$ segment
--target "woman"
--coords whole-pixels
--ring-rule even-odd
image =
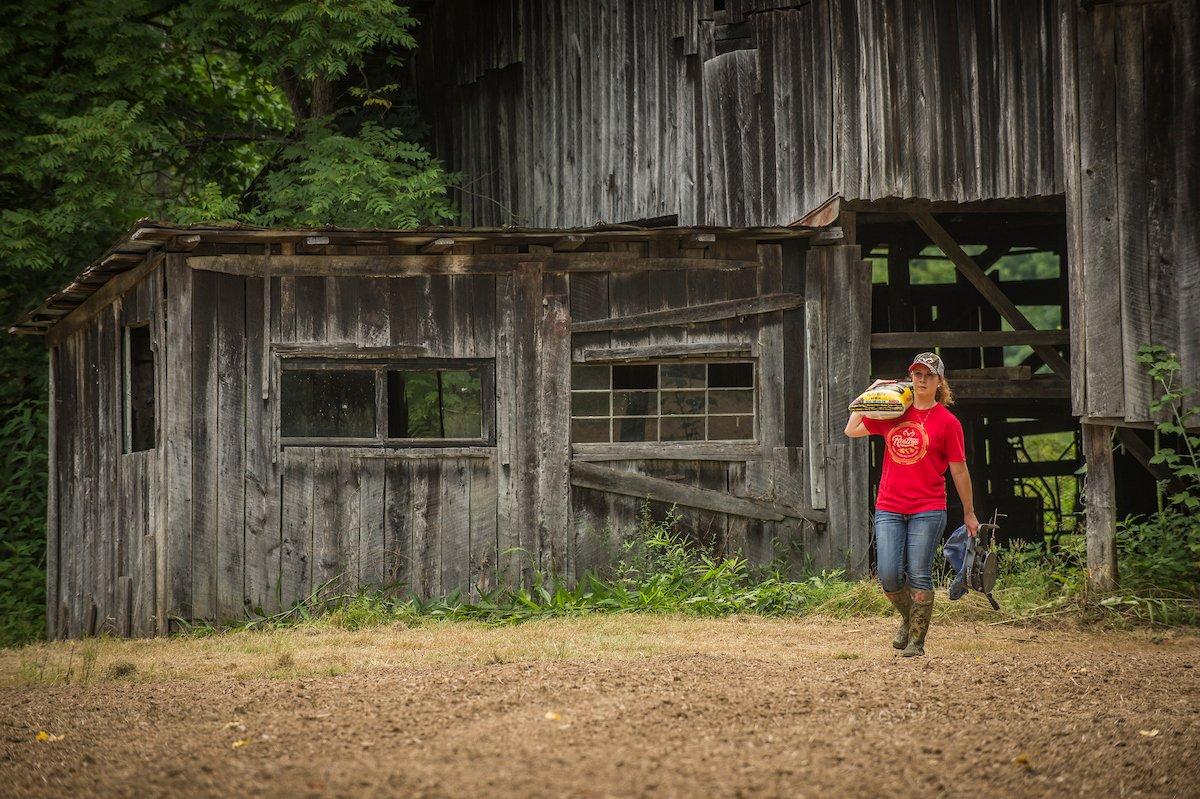
[[[844,433],[855,439],[872,434],[884,437],[886,453],[876,501],[875,530],[879,576],[885,595],[902,616],[902,623],[892,644],[906,657],[921,656],[932,613],[934,594],[931,576],[932,558],[946,525],[947,509],[944,474],[948,465],[964,511],[964,522],[970,536],[976,536],[979,524],[974,512],[971,482],[965,459],[962,425],[947,408],[954,401],[941,358],[932,352],[917,354],[908,370],[914,392],[914,401],[902,416],[886,421],[867,419],[860,413],[852,413]]]

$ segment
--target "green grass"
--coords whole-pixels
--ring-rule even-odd
[[[367,590],[351,595],[326,596],[325,585],[307,599],[273,616],[249,619],[231,626],[237,629],[267,629],[308,623],[354,631],[398,623],[415,626],[434,621],[470,621],[499,626],[536,620],[603,614],[681,614],[708,618],[744,614],[772,617],[822,615],[840,619],[888,615],[893,611],[874,580],[847,578],[843,572],[829,571],[790,580],[781,563],[755,568],[739,555],[719,557],[698,546],[678,531],[678,517],[673,513],[657,522],[644,510],[637,527],[624,542],[616,565],[607,574],[588,573],[574,585],[542,574],[529,589],[501,589],[472,600],[457,594],[423,601],[394,590]],[[1189,551],[1187,538],[1173,546],[1165,538],[1178,528],[1166,523],[1148,533],[1144,525],[1123,525],[1120,544],[1125,564],[1125,592],[1118,597],[1089,598],[1085,591],[1083,536],[1062,535],[1058,544],[1012,545],[1001,554],[1002,570],[996,593],[1003,610],[993,612],[978,594],[959,602],[939,601],[938,616],[1004,624],[1062,616],[1109,624],[1194,625],[1200,622],[1195,585],[1184,556]],[[939,592],[942,597],[952,575],[939,557]],[[192,634],[206,635],[217,631],[209,625],[191,627]]]

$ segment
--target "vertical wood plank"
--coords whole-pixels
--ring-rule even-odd
[[[362,587],[381,588],[387,585],[386,496],[385,461],[378,458],[363,458],[359,463],[360,485],[359,499],[360,507],[359,570]]]
[[[264,335],[264,327],[270,323],[270,309],[263,301],[263,278],[247,278],[245,284],[245,327],[244,464],[244,545],[245,559],[243,604],[251,612],[270,614],[278,611],[279,564],[281,537],[278,500],[279,476],[277,459],[273,457],[272,429],[274,409],[270,396],[263,398],[262,387],[270,379],[264,355],[269,353],[269,334]]]
[[[415,498],[412,489],[411,467],[404,459],[387,459],[385,463],[384,472],[385,482],[384,497],[386,522],[385,529],[385,554],[384,558],[385,584],[405,593],[412,592],[412,540],[411,513]]]
[[[1089,590],[1101,595],[1112,592],[1116,587],[1118,577],[1115,546],[1116,516],[1115,493],[1112,448],[1113,426],[1083,424],[1084,451],[1087,468],[1085,499],[1087,572]]]
[[[163,452],[166,463],[166,488],[167,569],[170,586],[167,609],[168,614],[188,620],[192,619],[192,447],[193,313],[192,270],[187,266],[184,254],[167,254],[164,265],[167,293],[165,358],[166,362],[166,383],[162,401],[165,437]]]
[[[216,499],[217,560],[216,616],[222,620],[240,618],[244,613],[245,520],[246,352],[246,281],[242,277],[222,274],[217,276],[216,329],[215,333],[217,398],[216,409],[216,477],[219,486]]]
[[[217,506],[219,486],[217,471],[219,445],[218,430],[218,392],[217,331],[218,277],[216,273],[193,271],[192,276],[192,336],[193,362],[191,423],[192,427],[191,584],[192,618],[213,621],[217,620]]]
[[[58,493],[60,467],[58,454],[60,445],[58,400],[59,394],[59,377],[60,345],[49,348],[47,359],[48,368],[47,427],[47,484],[46,539],[45,628],[45,639],[54,640],[57,635],[57,611],[60,592],[60,560],[61,532]]]
[[[1124,365],[1137,365],[1138,349],[1151,341],[1150,272],[1148,254],[1148,233],[1147,126],[1143,66],[1143,6],[1117,8],[1115,132],[1116,138],[1117,216],[1114,221],[1118,226],[1122,356]],[[1145,369],[1125,367],[1123,371],[1125,419],[1133,421],[1150,420],[1149,405],[1153,398],[1150,378]]]
[[[517,490],[520,467],[518,463],[517,419],[518,409],[518,381],[516,353],[516,340],[523,336],[517,332],[516,299],[516,278],[509,276],[500,276],[496,283],[496,441],[497,481],[497,578],[507,585],[515,585],[520,582],[521,558],[517,550],[520,546],[520,511],[517,500]]]
[[[497,489],[494,460],[476,459],[469,462],[470,480],[470,567],[468,577],[470,584],[470,599],[476,600],[493,590],[497,584],[496,570],[498,545],[497,538]]]
[[[457,591],[464,597],[469,594],[469,579],[471,560],[471,530],[470,485],[469,462],[464,459],[446,459],[441,462],[440,498],[441,522],[438,535],[439,541],[439,566],[440,594],[447,597]]]
[[[315,501],[315,456],[311,449],[289,448],[284,450],[281,461],[282,471],[281,491],[282,495],[282,543],[279,562],[280,578],[280,606],[286,608],[305,599],[312,592],[312,544],[316,512]]]
[[[813,509],[827,508],[825,468],[827,441],[827,381],[828,345],[826,321],[827,289],[829,265],[828,248],[815,248],[808,253],[806,260],[805,295],[805,394],[807,401],[804,445],[808,460],[810,500]]]
[[[568,534],[570,513],[569,503],[570,489],[570,380],[571,338],[567,278],[565,274],[545,274],[543,288],[543,308],[538,336],[539,427],[537,435],[540,445],[538,460],[538,506],[536,511],[541,564],[552,574],[571,580],[575,570],[575,540]]]
[[[1120,284],[1119,255],[1120,251],[1117,198],[1115,112],[1115,7],[1097,6],[1079,15],[1078,29],[1080,150],[1083,242],[1082,265],[1087,300],[1084,307],[1087,351],[1085,358],[1087,413],[1094,416],[1119,417],[1124,415],[1124,372],[1121,337],[1121,293],[1112,289]],[[1072,315],[1076,324],[1081,317]]]

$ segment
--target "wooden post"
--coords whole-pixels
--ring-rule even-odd
[[[1086,561],[1089,593],[1101,595],[1112,592],[1117,587],[1117,570],[1115,546],[1116,515],[1115,510],[1115,487],[1112,450],[1113,427],[1108,425],[1086,424],[1082,427],[1087,471],[1085,487],[1086,539],[1087,550]]]

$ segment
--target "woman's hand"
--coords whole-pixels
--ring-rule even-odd
[[[968,512],[964,514],[964,523],[968,532],[968,536],[973,538],[977,536],[978,531],[980,524],[974,512]]]

